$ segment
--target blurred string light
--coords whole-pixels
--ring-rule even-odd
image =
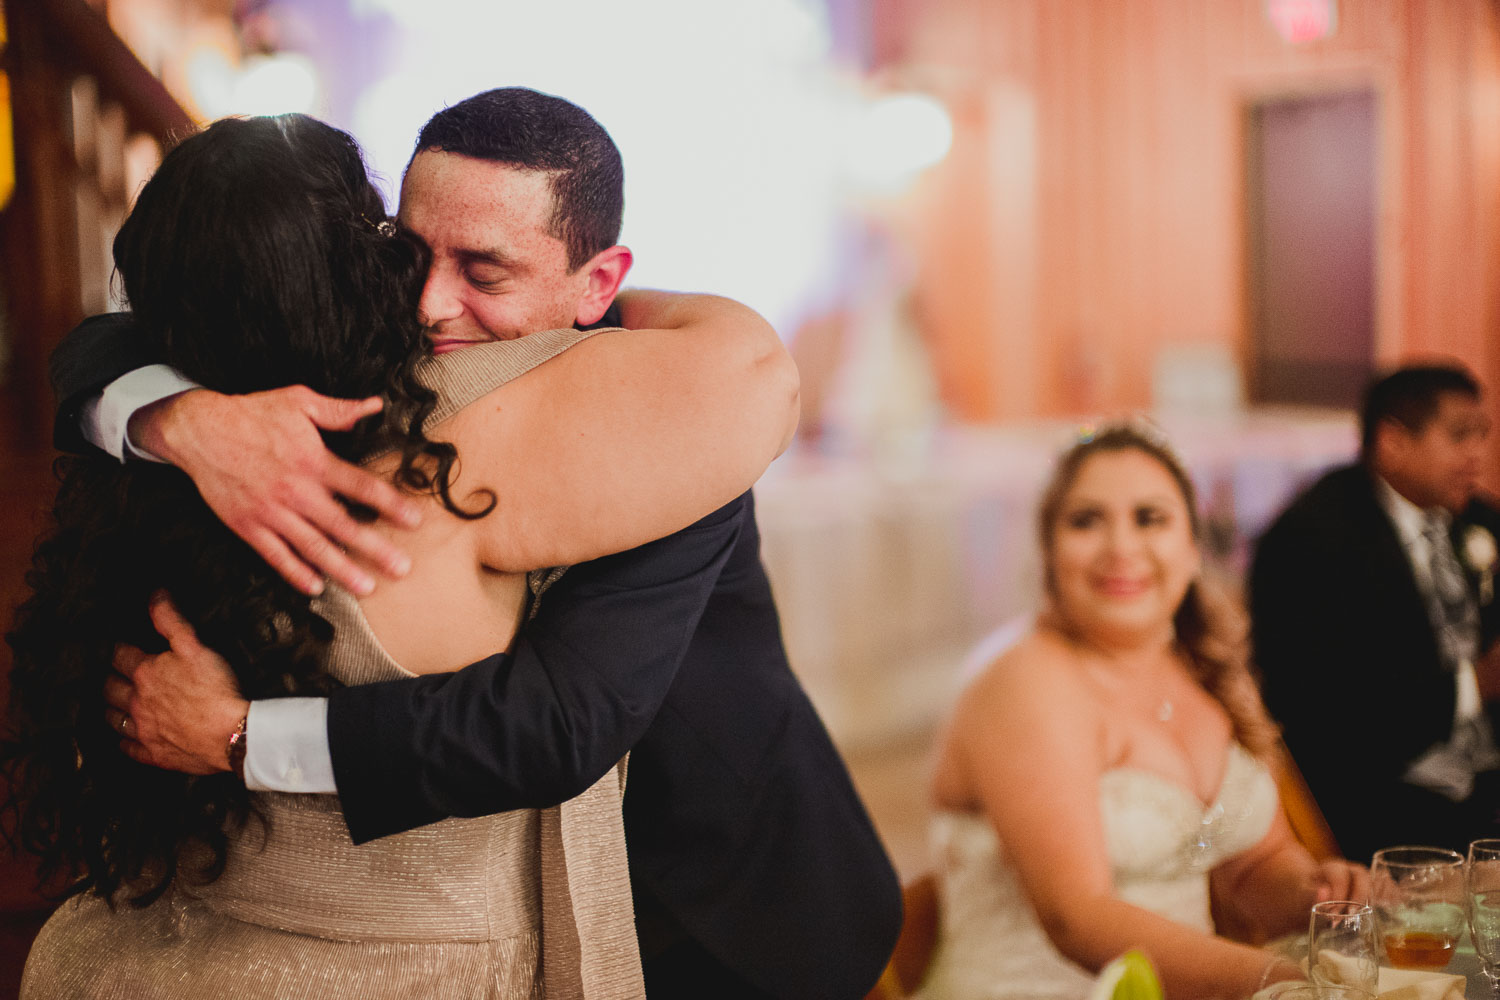
[[[347,124],[361,141],[373,168],[395,187],[422,123],[437,109],[488,88],[517,85],[557,94],[587,109],[611,132],[626,163],[626,220],[622,239],[636,251],[634,284],[711,290],[742,298],[787,330],[821,288],[835,282],[840,229],[846,213],[869,194],[898,194],[921,170],[943,158],[953,134],[943,105],[922,95],[867,95],[861,80],[836,66],[826,5],[820,0],[759,0],[749,3],[690,0],[551,0],[497,0],[478,6],[466,0],[350,0],[352,16],[393,20],[387,76],[365,89]]]

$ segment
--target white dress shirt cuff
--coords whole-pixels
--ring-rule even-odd
[[[251,701],[246,728],[247,740],[244,774],[246,786],[251,790],[297,793],[336,793],[327,732],[327,698],[281,698]]]
[[[165,398],[200,386],[166,365],[149,365],[132,371],[111,382],[101,393],[84,404],[80,412],[81,429],[85,439],[123,462],[127,457],[159,462],[160,458],[138,447],[129,440],[128,426],[131,416],[139,409]]]

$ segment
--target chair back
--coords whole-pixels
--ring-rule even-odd
[[[1279,745],[1271,765],[1282,808],[1295,837],[1312,856],[1319,860],[1343,857],[1336,840],[1301,773],[1284,745]],[[1221,890],[1228,888],[1211,878],[1211,913],[1217,935],[1255,946],[1264,946],[1272,936],[1263,926],[1239,909],[1232,895],[1221,895]]]
[[[1335,837],[1304,778],[1286,747],[1282,743],[1276,756],[1274,774],[1282,807],[1295,836],[1314,858],[1320,861],[1344,856]]]
[[[936,947],[940,922],[940,909],[937,880],[933,873],[927,872],[903,886],[903,924],[892,954],[878,982],[865,1000],[903,1000],[917,990],[926,974]]]

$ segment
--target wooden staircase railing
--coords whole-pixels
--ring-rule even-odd
[[[5,27],[0,66],[9,77],[16,187],[0,213],[0,435],[0,634],[8,629],[13,609],[24,594],[23,574],[53,488],[50,476],[52,401],[46,370],[48,356],[62,335],[84,316],[110,306],[111,244],[135,191],[160,159],[161,148],[196,128],[191,118],[110,27],[104,16],[83,0],[0,0]],[[0,845],[0,1000],[16,995],[21,962],[46,911],[27,860],[12,858]],[[0,642],[0,707],[10,663],[9,648]]]
[[[161,147],[196,127],[189,115],[110,27],[104,16],[82,0],[12,0],[2,5],[9,33],[3,61],[11,81],[16,160],[16,190],[0,219],[6,263],[4,276],[9,363],[6,387],[13,411],[12,441],[25,450],[45,450],[50,439],[51,401],[46,379],[46,359],[62,335],[82,317],[109,305],[110,245],[136,188],[159,160]]]

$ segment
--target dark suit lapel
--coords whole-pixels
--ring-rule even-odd
[[[1373,579],[1389,581],[1384,602],[1370,609],[1372,616],[1388,617],[1393,621],[1406,621],[1408,627],[1424,636],[1420,648],[1432,650],[1433,654],[1427,668],[1445,673],[1438,651],[1438,640],[1429,615],[1426,601],[1418,587],[1408,555],[1394,524],[1378,500],[1373,474],[1360,467],[1358,480],[1352,485],[1359,502],[1350,508],[1357,511],[1370,545],[1369,571]]]

